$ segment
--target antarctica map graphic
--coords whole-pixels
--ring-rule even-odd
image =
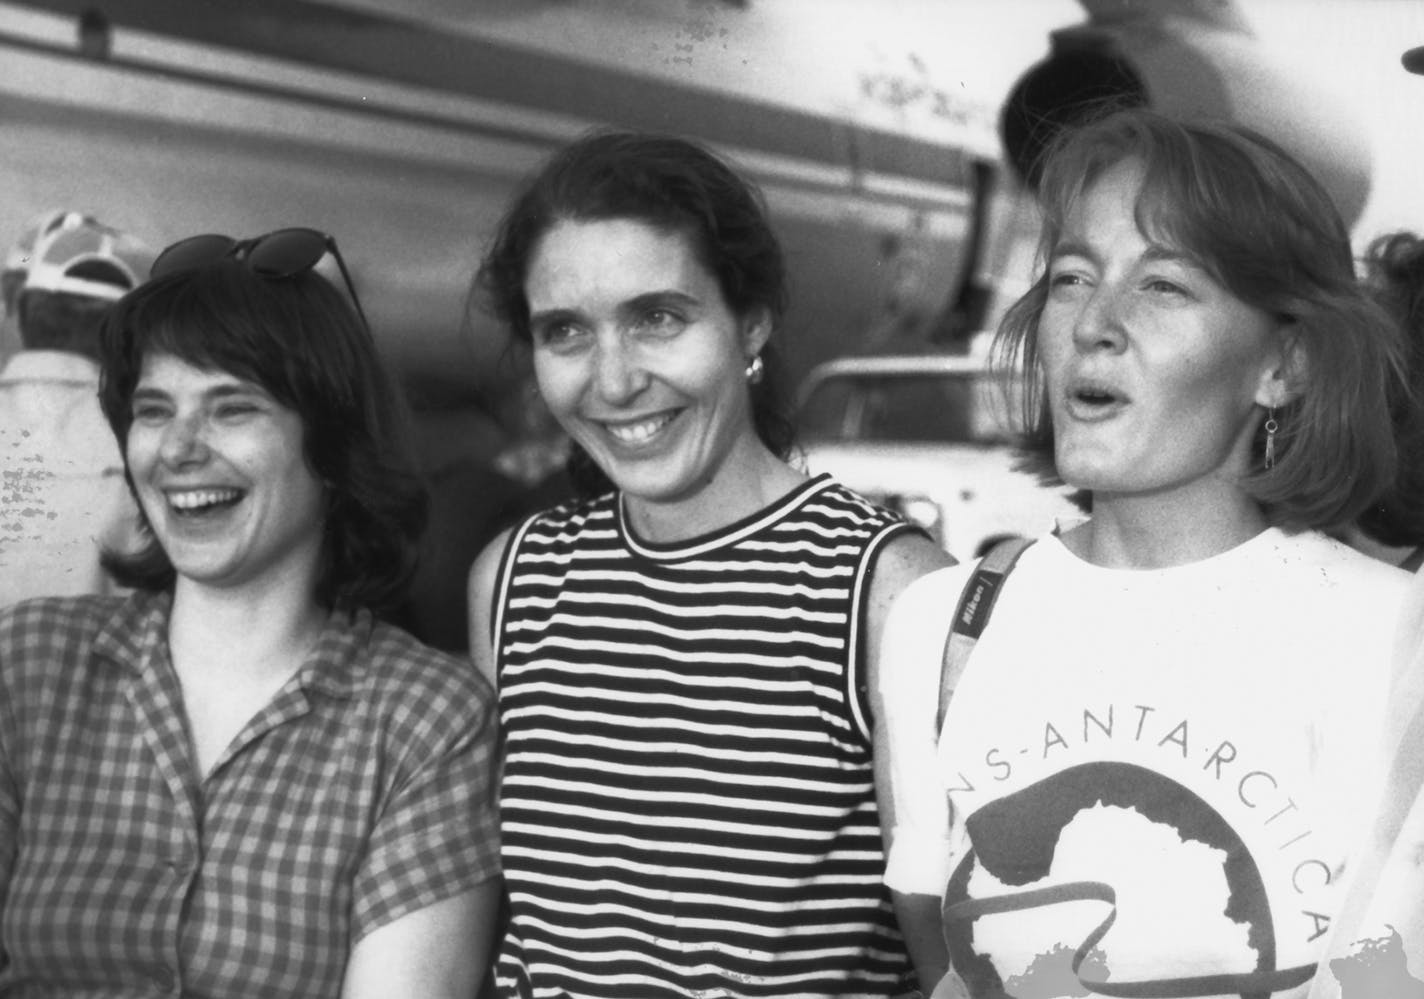
[[[980,761],[959,771],[948,797],[958,817],[944,902],[945,928],[952,964],[975,999],[1047,999],[1100,995],[1155,999],[1238,995],[1246,999],[1303,996],[1330,928],[1343,856],[1321,805],[1304,792],[1308,748],[1220,734],[1221,718],[1186,718],[1141,703],[1104,706],[1013,729],[1037,734],[1025,749],[997,733],[959,731],[953,759]],[[1353,984],[1400,972],[1398,996],[1413,996],[1410,976],[1385,939],[1332,964],[1347,999]]]

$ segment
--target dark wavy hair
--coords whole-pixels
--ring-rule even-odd
[[[632,219],[666,232],[687,235],[699,262],[713,275],[728,306],[739,317],[761,307],[768,311],[774,332],[779,329],[788,301],[783,255],[759,190],[706,148],[677,136],[597,129],[560,150],[524,183],[502,220],[476,274],[471,296],[526,345],[532,341],[525,285],[531,260],[542,238],[559,222]],[[785,373],[773,339],[760,351],[765,371],[760,383],[750,387],[752,418],[757,437],[776,455],[786,460],[795,444]],[[590,496],[611,489],[611,484],[583,450],[576,446],[570,460],[570,473],[579,492]]]
[[[1399,462],[1396,478],[1389,489],[1360,516],[1359,529],[1377,541],[1392,546],[1424,545],[1424,239],[1407,231],[1378,236],[1368,247],[1364,259],[1366,283],[1378,302],[1400,323],[1406,339],[1409,377],[1391,403]]]
[[[1074,207],[1100,175],[1129,160],[1141,164],[1143,179],[1136,207],[1138,228],[1148,239],[1187,254],[1237,299],[1280,319],[1291,355],[1301,360],[1291,371],[1292,400],[1279,409],[1275,464],[1264,468],[1264,429],[1258,428],[1254,447],[1255,467],[1241,483],[1275,525],[1329,530],[1349,524],[1386,488],[1395,475],[1396,457],[1388,404],[1404,374],[1398,325],[1368,295],[1356,276],[1348,231],[1328,194],[1309,172],[1274,142],[1245,128],[1224,123],[1180,121],[1145,109],[1118,110],[1060,134],[1043,159],[1040,199],[1043,212],[1039,277],[1004,315],[994,347],[999,366],[1022,374],[1025,466],[1051,481],[1059,481],[1054,460],[1054,435],[1038,363],[1037,329],[1049,292],[1047,264]]]
[[[146,356],[166,353],[197,367],[222,371],[258,385],[301,417],[307,463],[326,491],[326,517],[316,597],[326,608],[386,608],[398,600],[414,569],[418,542],[425,525],[427,496],[409,447],[410,422],[404,399],[380,360],[372,337],[343,294],[314,270],[281,280],[257,276],[245,263],[229,258],[150,280],[113,305],[101,329],[101,405],[127,459],[126,441],[132,420],[132,399]],[[142,525],[150,543],[136,555],[105,554],[105,565],[123,585],[152,590],[171,588],[176,572],[145,519]]]

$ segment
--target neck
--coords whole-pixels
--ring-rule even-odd
[[[806,476],[779,459],[759,442],[740,456],[732,456],[717,469],[714,477],[691,495],[667,500],[654,500],[625,493],[623,499],[628,518],[637,534],[646,540],[659,543],[674,543],[714,532],[755,513],[785,495],[805,480]]]
[[[1065,544],[1085,561],[1107,568],[1157,569],[1183,565],[1204,560],[1234,548],[1260,533],[1269,525],[1257,502],[1237,487],[1213,488],[1209,487],[1163,494],[1094,495],[1092,518],[1064,535]]]
[[[290,586],[246,587],[227,590],[203,586],[179,576],[169,626],[169,643],[173,662],[180,675],[192,675],[197,672],[219,674],[231,680],[260,682],[291,675],[297,670],[323,627],[327,612],[317,603],[310,587],[298,591]]]

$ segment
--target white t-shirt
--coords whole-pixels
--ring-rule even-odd
[[[1348,878],[1342,912],[1333,929],[1333,940],[1313,986],[1310,999],[1351,999],[1356,996],[1396,999],[1424,995],[1424,573],[1416,574],[1400,626],[1390,698],[1390,715],[1384,727],[1388,746],[1394,747],[1387,788],[1374,814],[1369,842]]]
[[[951,960],[974,994],[1039,998],[1085,994],[1082,982],[1133,983],[1304,967],[1314,963],[1330,927],[1344,867],[1383,774],[1380,740],[1389,684],[1389,655],[1409,576],[1314,532],[1291,535],[1272,528],[1236,548],[1201,562],[1162,570],[1106,569],[1086,563],[1051,535],[1027,549],[1006,584],[956,690],[939,739],[933,729],[947,626],[973,565],[938,571],[907,587],[887,621],[880,668],[897,816],[886,881],[896,891],[943,896]],[[1115,913],[1116,919],[1076,962],[1073,953]],[[1303,984],[1276,995],[1305,994]]]

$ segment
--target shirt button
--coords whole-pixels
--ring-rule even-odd
[[[153,980],[160,990],[166,992],[170,992],[175,990],[177,983],[177,975],[173,970],[165,966],[160,966],[154,973]]]

